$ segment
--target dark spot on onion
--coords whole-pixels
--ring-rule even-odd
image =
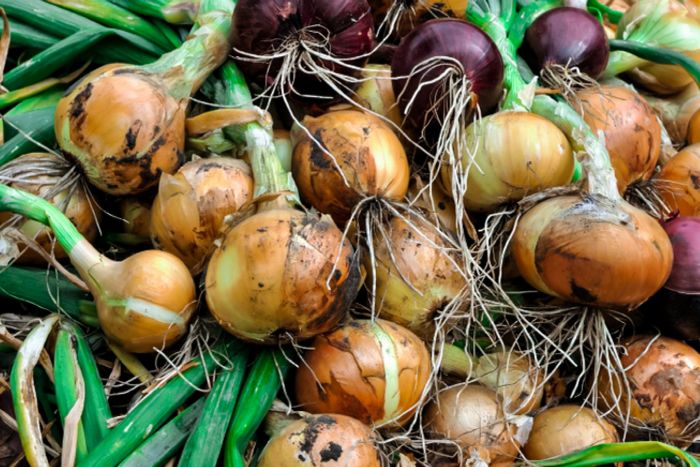
[[[79,128],[84,120],[85,116],[85,104],[90,97],[92,92],[93,86],[92,82],[89,82],[81,92],[77,94],[74,100],[71,104],[70,114],[72,118],[79,119],[75,124],[75,128]]]
[[[597,301],[597,297],[593,294],[587,289],[578,285],[574,279],[570,280],[570,284],[573,296],[585,303],[588,303]]]
[[[337,461],[341,457],[343,450],[341,446],[331,441],[324,449],[320,451],[321,462]]]

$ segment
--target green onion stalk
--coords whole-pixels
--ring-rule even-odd
[[[192,24],[200,7],[204,0],[109,0],[114,4],[130,10],[140,15],[153,17],[161,19],[171,24]]]
[[[252,122],[223,130],[228,138],[245,143],[255,181],[256,213],[239,222],[230,230],[212,256],[207,269],[205,281],[207,303],[212,314],[226,330],[239,338],[254,342],[271,344],[310,338],[331,329],[344,317],[358,290],[359,270],[351,246],[330,217],[298,209],[297,188],[290,172],[284,169],[277,155],[271,128],[258,122]],[[242,73],[232,62],[222,68],[223,104],[244,109],[251,107],[251,96]]]
[[[38,197],[0,183],[0,211],[10,211],[49,226],[73,265],[87,285],[95,301],[100,325],[107,337],[129,351],[136,352],[148,352],[171,344],[186,332],[188,322],[194,311],[196,302],[194,282],[186,266],[176,257],[168,253],[155,250],[141,251],[121,261],[113,261],[96,250],[58,208]]]
[[[177,49],[164,55],[152,64],[140,66],[113,64],[102,67],[90,73],[58,103],[55,128],[57,142],[63,151],[71,155],[78,161],[90,183],[106,193],[117,195],[128,195],[140,193],[156,185],[161,173],[174,173],[184,161],[185,126],[186,112],[191,96],[211,73],[225,61],[230,49],[230,41],[234,3],[226,0],[203,0],[194,26],[187,40]]]

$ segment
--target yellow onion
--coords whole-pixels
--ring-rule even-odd
[[[364,67],[360,77],[363,81],[355,91],[355,95],[354,99],[360,106],[386,118],[396,125],[400,127],[402,122],[401,114],[396,99],[391,80],[391,69],[390,65],[370,64]]]
[[[633,308],[644,302],[662,287],[670,274],[673,256],[670,240],[659,223],[640,209],[634,207],[622,200],[612,200],[593,194],[551,198],[536,205],[521,217],[514,234],[512,252],[520,273],[532,286],[550,295],[581,304],[606,307]]]
[[[594,133],[598,134],[602,132],[615,174],[620,193],[624,193],[630,184],[650,178],[656,166],[661,150],[661,127],[652,108],[639,94],[627,87],[602,85],[598,87],[587,88],[577,93],[578,110]]]
[[[163,174],[160,179],[158,192],[153,203],[150,228],[154,245],[177,256],[195,273],[200,272],[214,247],[214,242],[224,224],[225,217],[236,212],[253,198],[253,180],[251,170],[245,162],[235,159],[213,156],[192,161],[184,164],[175,175]]]
[[[338,225],[343,225],[350,217],[357,204],[368,197],[381,197],[388,200],[400,201],[407,193],[409,182],[409,166],[405,152],[398,138],[387,124],[375,116],[355,110],[335,110],[316,117],[306,117],[303,122],[304,129],[296,127],[291,133],[295,147],[292,162],[292,171],[302,197],[320,212],[331,215]]]
[[[573,405],[560,405],[546,410],[538,414],[534,418],[532,429],[524,450],[525,457],[529,460],[541,460],[568,454],[602,443],[614,443],[619,441],[617,432],[613,425],[600,417],[590,408]]]
[[[312,350],[307,351],[304,356],[305,365],[300,366],[296,374],[295,386],[296,400],[300,409],[314,413],[337,413],[351,416],[367,424],[385,424],[399,425],[409,421],[428,383],[431,370],[430,356],[424,343],[412,332],[394,323],[382,320],[356,320],[329,334],[319,336],[313,341]]]
[[[601,372],[598,382],[598,387],[603,401],[612,407],[616,407],[624,420],[629,413],[631,426],[663,429],[664,435],[679,444],[690,443],[700,432],[700,428],[697,422],[700,417],[700,355],[691,347],[679,341],[666,337],[636,336],[625,342],[620,357],[621,363],[625,369],[625,376],[630,384],[623,384],[617,376],[612,376],[606,371]]]
[[[420,23],[435,18],[444,17],[465,18],[469,0],[369,0],[375,20],[379,34],[391,34],[395,32],[400,36],[404,36]],[[397,22],[393,30],[389,29],[393,22]]]
[[[97,224],[101,210],[93,208],[89,195],[78,174],[70,163],[59,156],[49,153],[28,153],[0,167],[0,182],[46,199],[61,210],[76,227],[80,233],[90,241],[97,235]],[[27,219],[19,219],[11,226],[28,238],[33,240],[45,251],[59,260],[67,256],[60,244],[56,243],[49,227],[38,222]],[[14,260],[18,264],[41,264],[46,263],[41,254],[22,244],[17,244],[16,248],[21,254]],[[14,216],[8,212],[0,212],[0,227],[6,224]]]
[[[300,420],[293,422],[272,437],[261,453],[257,465],[261,467],[304,467],[309,466],[378,467],[382,466],[372,430],[362,423],[348,416],[332,414],[310,415]]]
[[[674,143],[679,145],[690,144],[700,142],[700,90],[694,81],[682,91],[676,95],[664,98],[649,96],[645,96],[645,98],[662,120],[665,127],[668,131],[669,135]]]
[[[502,204],[519,200],[528,194],[540,191],[544,189],[569,184],[574,170],[574,160],[571,147],[564,133],[548,120],[533,113],[514,111],[506,111],[491,115],[473,123],[466,130],[466,151],[462,156],[462,169],[467,171],[467,183],[464,198],[466,209],[487,212]],[[454,168],[445,162],[441,171],[443,186],[451,187]]]
[[[460,384],[440,392],[432,403],[427,407],[424,416],[427,431],[437,437],[455,442],[459,447],[468,466],[480,459],[485,465],[500,467],[512,465],[518,455],[519,447],[515,439],[516,427],[507,421],[501,407],[501,402],[494,391],[478,384]]]
[[[140,198],[125,198],[120,201],[120,216],[124,221],[124,230],[126,233],[145,238],[150,239],[151,235],[150,226],[151,206],[152,202],[147,202]]]
[[[466,276],[458,269],[461,262],[459,249],[440,233],[435,226],[416,215],[410,215],[405,218],[395,216],[384,225],[375,227],[373,255],[369,252],[362,257],[368,275],[366,283],[376,285],[375,298],[377,305],[376,311],[382,318],[398,323],[424,338],[431,339],[434,332],[434,319],[439,312],[466,289],[467,283]]]
[[[683,149],[662,166],[661,170],[654,178],[654,184],[666,204],[673,212],[677,212],[682,216],[700,216],[700,144],[694,144]]]
[[[291,172],[293,147],[290,132],[286,130],[274,130],[274,144],[283,169],[287,172]]]
[[[430,220],[436,225],[453,233],[456,233],[456,211],[454,203],[451,197],[445,193],[438,181],[434,182],[428,188],[425,183],[418,175],[414,175],[411,180],[407,196],[411,203],[411,205],[421,211]]]

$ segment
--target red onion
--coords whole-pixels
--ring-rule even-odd
[[[233,46],[234,54],[240,67],[249,80],[266,88],[280,85],[275,94],[290,92],[298,97],[318,101],[319,96],[328,97],[335,95],[329,86],[321,84],[330,82],[332,73],[354,75],[358,71],[353,68],[364,64],[366,54],[373,49],[373,20],[367,0],[240,0],[236,7],[234,17]]]
[[[609,48],[605,31],[602,25],[590,14],[586,10],[570,7],[561,7],[550,10],[538,17],[527,30],[521,53],[533,70],[539,72],[553,65],[559,65],[568,69],[578,67],[581,73],[595,79],[603,72],[607,65],[609,54]]]

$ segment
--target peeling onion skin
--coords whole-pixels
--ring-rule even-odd
[[[661,127],[652,108],[639,94],[623,86],[609,86],[604,85],[579,91],[576,96],[580,104],[575,106],[595,134],[602,132],[605,137],[605,145],[608,150],[618,185],[619,192],[623,195],[629,185],[640,180],[648,180],[654,171],[661,152]]]
[[[427,431],[438,437],[456,442],[462,451],[464,459],[469,459],[475,454],[489,466],[503,467],[513,465],[520,449],[513,437],[515,433],[514,427],[505,421],[505,416],[501,408],[501,402],[494,391],[478,384],[461,384],[439,392],[438,396],[426,409],[424,416]]]
[[[671,242],[659,223],[644,212],[623,201],[615,203],[594,195],[579,196],[560,196],[541,202],[522,216],[514,233],[512,252],[519,271],[528,283],[544,293],[573,302],[593,306],[619,308],[624,310],[633,309],[643,303],[663,286],[670,274],[673,258]]]
[[[665,163],[654,179],[654,184],[666,204],[672,211],[676,211],[682,216],[700,216],[700,143],[686,147]]]
[[[154,245],[179,257],[194,274],[201,272],[214,247],[214,242],[219,235],[226,216],[234,213],[252,200],[254,183],[251,170],[245,162],[235,159],[215,156],[189,162],[182,166],[175,175],[162,174],[159,184],[159,190],[153,203],[150,226],[151,236]]]
[[[397,323],[407,328],[425,339],[432,339],[434,331],[433,317],[447,304],[467,287],[467,281],[454,264],[461,264],[453,246],[449,245],[438,233],[433,225],[415,216],[408,216],[412,226],[405,220],[399,217],[392,218],[384,228],[389,241],[379,240],[374,247],[374,269],[369,252],[363,255],[363,263],[368,274],[366,284],[372,284],[372,276],[376,277],[377,312],[380,317]],[[381,239],[381,234],[377,231],[374,238]]]
[[[407,157],[399,139],[387,124],[373,115],[354,110],[339,110],[326,113],[316,118],[307,116],[303,122],[304,126],[325,149],[333,155],[335,162],[302,128],[295,128],[292,133],[294,148],[292,163],[293,176],[304,199],[321,212],[331,215],[338,225],[344,225],[350,217],[353,209],[363,199],[376,196],[395,201],[402,201],[408,190],[410,171]],[[348,186],[336,167],[339,166],[348,182]]]
[[[111,64],[97,69],[87,75],[58,102],[55,120],[56,140],[63,151],[78,162],[90,183],[102,191],[112,195],[126,195],[137,194],[155,186],[162,173],[174,173],[184,161],[185,115],[187,100],[180,101],[169,95],[168,90],[160,77],[127,65]]]
[[[562,405],[549,408],[535,416],[532,429],[528,440],[524,448],[525,457],[529,460],[541,460],[568,454],[599,444],[619,442],[619,438],[615,427],[607,421],[598,416],[590,408],[573,405]]]
[[[697,421],[700,416],[700,354],[689,346],[679,341],[665,337],[645,336],[636,336],[624,343],[625,348],[621,355],[621,363],[626,369],[626,375],[630,383],[631,394],[622,386],[617,378],[613,378],[605,371],[600,373],[599,384],[601,398],[608,405],[613,404],[618,405],[624,415],[629,409],[631,426],[640,425],[662,429],[674,444],[683,445],[689,444],[700,432]],[[614,398],[614,394],[622,394],[618,401]]]
[[[209,309],[222,327],[235,336],[251,342],[266,344],[286,342],[291,338],[301,341],[331,330],[344,318],[358,291],[360,277],[359,268],[351,247],[331,218],[284,207],[265,209],[235,225],[226,235],[222,243],[213,253],[206,272],[206,298]]]
[[[369,425],[391,421],[392,426],[402,425],[410,419],[429,380],[431,365],[429,353],[424,343],[413,333],[395,323],[379,319],[373,323],[367,320],[356,320],[329,334],[318,336],[312,343],[313,349],[304,354],[305,365],[301,365],[296,374],[295,385],[296,400],[300,409],[314,413],[337,413],[351,416]],[[386,367],[378,334],[389,338],[395,357],[390,360],[395,366],[397,373]],[[397,399],[386,399],[385,393],[397,395]]]
[[[517,415],[524,415],[538,409],[541,405],[544,393],[543,371],[532,364],[531,360],[526,356],[517,352],[498,352],[484,355],[479,359],[478,364],[473,371],[479,383],[495,391],[502,401],[504,409],[507,413]]]
[[[257,466],[264,467],[310,467],[319,465],[330,467],[381,467],[381,463],[378,450],[375,445],[373,433],[369,427],[350,417],[342,415],[323,415],[310,415],[287,426],[270,440],[261,453]]]

